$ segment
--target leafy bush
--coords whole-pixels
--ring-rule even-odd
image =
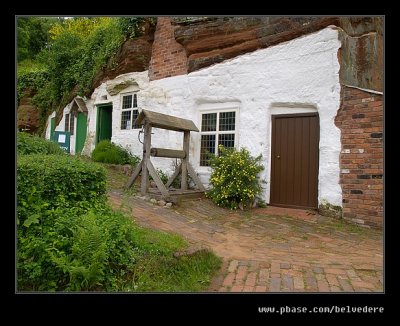
[[[108,207],[87,211],[77,208],[61,208],[53,209],[43,206],[41,212],[42,216],[38,222],[30,224],[20,224],[18,228],[18,283],[19,289],[28,290],[60,290],[71,291],[104,289],[117,290],[117,284],[121,271],[130,270],[134,267],[138,253],[134,239],[134,226],[131,220],[119,213],[115,213]]]
[[[58,284],[66,282],[66,276],[56,266],[52,260],[50,254],[53,250],[64,252],[70,247],[70,239],[74,229],[78,224],[78,217],[93,206],[99,208],[104,206],[105,196],[105,173],[102,167],[92,163],[85,163],[77,158],[66,155],[48,155],[34,154],[19,156],[17,162],[17,213],[18,235],[18,249],[17,258],[18,284],[21,289],[40,290],[50,290],[58,288]],[[60,222],[63,218],[70,223],[67,227],[60,227]]]
[[[78,202],[90,204],[93,201],[98,201],[105,193],[106,178],[104,168],[98,164],[88,163],[77,158],[66,155],[61,156],[55,155],[25,155],[19,157],[17,163],[17,184],[18,206],[22,211],[26,206],[29,212],[29,203],[32,196],[40,198],[53,207],[62,206],[72,206]],[[21,223],[25,222],[22,219]]]
[[[65,153],[59,146],[59,145],[53,142],[37,136],[33,136],[27,133],[23,132],[17,132],[17,152],[19,155],[36,154],[47,154],[64,155]]]
[[[17,79],[17,103],[19,103],[25,91],[29,89],[34,92],[38,92],[37,91],[45,86],[48,80],[48,75],[47,71],[42,68],[30,67],[31,68],[22,69],[18,68]]]
[[[243,148],[238,151],[233,148],[225,148],[220,144],[219,149],[220,156],[211,156],[210,163],[213,170],[210,179],[211,189],[207,192],[207,196],[213,200],[217,205],[234,209],[241,207],[245,208],[251,206],[257,195],[262,191],[261,182],[257,176],[259,172],[263,170],[263,166],[260,163],[261,159],[261,155],[256,157],[252,157],[247,149]]]
[[[119,25],[124,35],[128,38],[133,38],[141,35],[142,33],[141,29],[140,28],[143,23],[145,19],[141,17],[119,17],[118,22]]]
[[[17,279],[19,291],[169,291],[202,290],[208,284],[210,275],[220,267],[220,259],[210,252],[197,256],[174,258],[173,253],[187,244],[183,239],[175,235],[145,229],[135,225],[130,218],[119,212],[115,212],[107,205],[104,193],[104,168],[95,163],[83,161],[76,157],[47,155],[24,155],[18,157],[17,166]]]
[[[120,146],[113,143],[108,140],[103,140],[98,143],[96,147],[92,153],[92,157],[93,161],[114,164],[129,164],[136,165],[139,161],[138,157],[130,154],[127,150]]]
[[[76,218],[73,225],[66,218],[59,218],[57,221],[57,227],[67,228],[72,230],[72,235],[68,238],[69,242],[69,246],[62,251],[58,250],[53,250],[49,253],[50,259],[58,269],[62,270],[65,275],[65,284],[59,284],[66,290],[91,290],[99,288],[112,290],[116,290],[116,286],[121,270],[129,270],[133,268],[136,262],[136,258],[138,251],[135,242],[133,222],[120,213],[115,213],[109,208],[105,208],[96,212],[90,211]]]
[[[120,214],[115,213],[106,205],[105,188],[105,172],[103,167],[97,164],[83,161],[75,157],[47,155],[25,155],[19,157],[17,163],[17,188],[18,260],[17,264],[19,288],[27,290],[71,290],[92,289],[100,285],[112,287],[112,283],[120,269],[131,268],[136,254],[131,233],[133,225],[131,221]]]

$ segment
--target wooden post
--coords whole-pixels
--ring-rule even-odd
[[[184,131],[183,146],[183,151],[185,152],[185,156],[182,160],[182,165],[181,170],[182,168],[181,181],[181,190],[187,190],[188,171],[187,166],[188,168],[189,149],[190,139],[190,131]]]
[[[141,181],[141,195],[144,196],[147,194],[149,183],[148,162],[150,161],[151,139],[151,133],[152,127],[146,118],[144,125],[144,133],[143,154],[142,170]]]
[[[175,179],[179,174],[181,170],[181,164],[179,164],[171,177],[170,177],[165,186],[168,189],[169,188]]]
[[[157,186],[157,187],[160,191],[164,199],[165,200],[169,200],[169,194],[167,189],[163,183],[162,182],[156,170],[152,164],[150,160],[149,160],[147,164],[147,167],[148,171],[152,177]]]
[[[143,162],[142,160],[136,167],[128,181],[127,186],[126,184],[126,189],[130,188],[131,186],[134,182],[143,168],[142,164]]]
[[[188,171],[191,177],[201,191],[206,191],[206,190],[201,181],[197,175],[195,171],[191,165],[192,164],[188,163]]]

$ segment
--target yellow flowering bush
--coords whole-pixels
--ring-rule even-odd
[[[226,148],[219,144],[219,156],[213,155],[210,158],[210,164],[212,171],[210,178],[211,189],[207,192],[207,196],[215,203],[219,206],[235,209],[239,207],[245,208],[252,205],[257,195],[262,191],[261,182],[258,175],[264,168],[260,162],[262,156],[252,157],[247,149],[241,148],[239,151],[234,148]]]

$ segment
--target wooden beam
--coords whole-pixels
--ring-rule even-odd
[[[151,138],[151,132],[152,128],[149,122],[145,120],[144,131],[143,155],[143,166],[142,170],[141,187],[141,195],[144,196],[146,195],[149,185],[148,169],[147,168],[150,161]]]
[[[185,158],[186,155],[185,151],[181,150],[176,150],[160,148],[151,148],[151,156],[156,157],[178,158],[182,159]]]
[[[179,118],[174,116],[159,113],[154,111],[142,110],[141,112],[135,121],[135,124],[142,125],[147,120],[153,127],[160,128],[168,130],[181,131],[194,131],[198,132],[199,130],[191,120]]]
[[[181,186],[181,190],[187,190],[188,186],[188,180],[187,175],[188,177],[188,171],[187,167],[189,156],[190,133],[190,132],[191,131],[184,131],[183,146],[183,150],[185,154],[185,158],[182,159],[182,165]]]
[[[189,162],[188,162],[187,166],[189,175],[190,175],[193,180],[201,191],[206,191],[205,187],[204,186],[197,175],[197,174]]]
[[[147,163],[147,168],[149,172],[161,193],[165,198],[166,199],[170,198],[169,197],[169,194],[167,189],[163,183],[162,182],[156,170],[152,164],[150,160]]]
[[[165,186],[166,186],[167,190],[168,189],[179,174],[181,170],[181,164],[179,164],[179,165],[176,169],[171,177],[170,177]]]
[[[132,175],[130,177],[126,186],[126,189],[130,188],[138,176],[142,169],[143,165],[143,160],[139,163],[138,163],[134,170]]]

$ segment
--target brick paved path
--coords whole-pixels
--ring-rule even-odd
[[[305,211],[272,207],[254,209],[250,211],[231,211],[217,207],[208,200],[204,199],[185,202],[170,209],[158,206],[132,196],[128,197],[116,192],[109,192],[110,203],[116,208],[121,207],[132,215],[135,221],[140,225],[179,234],[185,238],[189,243],[208,247],[224,260],[220,273],[212,280],[209,291],[230,292],[383,292],[383,243],[381,230],[366,229]]]

